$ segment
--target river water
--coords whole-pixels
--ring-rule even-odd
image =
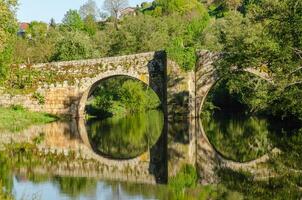
[[[248,116],[241,113],[234,113],[230,114],[217,111],[209,118],[204,118],[202,121],[203,127],[210,142],[221,155],[227,159],[239,162],[248,162],[256,159],[271,151],[274,147],[278,147],[278,141],[284,136],[291,136],[298,132],[299,126],[291,122],[286,121],[274,120],[264,116]]]
[[[93,172],[94,166],[90,170],[86,168],[74,169],[67,161],[67,169],[60,166],[55,170],[46,166],[36,167],[39,160],[45,159],[33,150],[18,146],[18,151],[5,151],[0,153],[0,175],[2,184],[6,190],[10,191],[17,200],[26,199],[65,200],[74,199],[123,199],[128,200],[137,199],[141,200],[148,199],[169,199],[169,191],[167,186],[150,184],[148,179],[152,180],[152,175],[148,175],[152,166],[143,162],[143,166],[137,165],[132,170],[137,169],[141,174],[135,172],[133,178],[130,174],[123,175],[114,173],[114,169],[106,173],[106,177]],[[154,145],[158,142],[164,126],[163,112],[155,110],[121,118],[110,118],[102,121],[92,120],[77,122],[58,122],[32,127],[19,133],[10,134],[10,138],[6,134],[2,134],[1,143],[9,143],[14,139],[19,142],[35,141],[42,150],[49,149],[49,151],[63,153],[66,149],[70,150],[79,151],[87,157],[93,159],[100,157],[108,158],[118,161],[116,162],[134,159],[138,156],[142,160],[146,154],[148,160],[148,154]],[[227,115],[220,113],[215,113],[211,118],[202,120],[202,125],[211,144],[224,158],[235,161],[244,162],[256,159],[268,153],[275,147],[285,150],[290,147],[284,145],[284,140],[280,141],[285,136],[299,135],[299,129],[264,117],[236,115]],[[190,139],[187,134],[189,123],[180,121],[169,125],[169,137],[172,137],[175,144],[190,144]],[[293,150],[293,153],[289,152],[287,157],[297,161],[301,160]],[[56,159],[60,160],[61,156],[45,158],[48,163],[56,163]],[[301,140],[293,138],[294,146],[289,148],[295,150]],[[234,190],[240,193],[234,185],[230,185],[228,191]],[[287,165],[291,164],[290,160],[283,159]],[[274,189],[267,189],[268,193],[274,193]],[[176,148],[188,148],[183,145]],[[235,179],[231,179],[226,182],[231,183]],[[74,159],[69,155],[68,159]],[[86,165],[82,161],[80,165]],[[92,165],[88,162],[87,166]]]
[[[13,194],[16,199],[28,199],[57,200],[62,199],[66,200],[77,199],[85,200],[96,199],[127,199],[131,200],[152,199],[164,199],[167,194],[164,186],[160,186],[137,184],[122,182],[117,182],[83,178],[57,177],[45,177],[41,176],[29,177],[25,175],[20,175],[14,174],[11,181]]]
[[[119,118],[110,118],[103,120],[89,120],[85,122],[57,122],[49,124],[31,127],[19,133],[10,133],[15,140],[19,142],[38,141],[40,149],[49,149],[54,152],[63,152],[68,150],[72,150],[76,151],[78,148],[92,158],[100,156],[105,158],[105,163],[107,157],[116,161],[135,158],[143,154],[147,154],[159,139],[163,129],[164,120],[162,111],[153,110]],[[23,147],[15,151],[8,152],[14,155],[13,162],[7,152],[0,153],[0,172],[2,183],[7,191],[11,191],[16,199],[41,199],[45,200],[64,199],[137,199],[163,199],[168,196],[166,187],[162,185],[147,184],[149,178],[141,175],[142,182],[146,182],[145,184],[126,182],[130,179],[126,173],[124,178],[119,174],[112,174],[112,180],[110,180],[111,172],[107,174],[110,179],[95,177],[88,172],[78,170],[71,175],[65,172],[64,173],[59,170],[51,171],[43,171],[43,166],[38,169],[34,163],[38,162],[36,156],[32,156],[30,152],[23,153],[19,151],[30,151]],[[137,171],[144,171],[137,166]],[[91,177],[86,179],[85,175]],[[148,170],[148,164],[145,168]],[[19,157],[21,154],[24,158]],[[85,125],[83,132],[83,124]],[[116,181],[120,179],[124,181]]]
[[[157,110],[153,110],[142,113],[139,113],[132,115],[121,117],[110,118],[103,120],[89,120],[87,123],[87,130],[90,142],[95,150],[98,153],[107,157],[117,159],[125,159],[134,158],[149,150],[156,142],[159,138],[161,134],[163,129],[164,117],[162,112]]]

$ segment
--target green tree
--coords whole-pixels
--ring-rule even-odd
[[[149,92],[147,93],[145,92],[143,84],[139,82],[129,81],[125,81],[127,82],[124,82],[120,91],[120,99],[121,103],[125,105],[127,111],[131,113],[150,109],[151,108],[155,108],[159,105],[159,101],[158,98],[154,92]],[[152,96],[147,96],[150,95]],[[152,100],[147,100],[150,99]]]
[[[234,66],[240,69],[251,67],[270,73],[275,85],[274,90],[268,93],[269,99],[267,103],[271,106],[272,114],[283,117],[291,117],[295,116],[301,118],[301,110],[302,106],[300,101],[298,100],[301,96],[302,70],[301,64],[302,64],[301,54],[302,44],[302,2],[298,2],[293,0],[265,0],[261,1],[249,2],[248,10],[245,15],[235,12],[230,12],[228,16],[222,19],[217,20],[214,24],[215,28],[209,29],[208,35],[215,35],[215,40],[204,40],[215,42],[211,45],[206,44],[205,46],[217,46],[221,47],[219,51],[226,52],[216,64],[221,74],[226,75],[232,73]],[[211,38],[207,36],[203,38]],[[246,80],[241,80],[242,83]]]
[[[99,117],[105,117],[117,115],[123,115],[136,112],[149,110],[156,109],[160,106],[160,101],[158,97],[153,90],[149,88],[139,81],[130,79],[126,77],[117,77],[105,81],[99,85],[97,89],[93,93],[94,101],[90,102],[87,108],[88,114]]]
[[[81,32],[66,32],[63,38],[58,41],[55,45],[55,49],[54,54],[52,58],[52,60],[56,61],[63,60],[67,60],[86,59],[91,58],[96,56],[95,48],[93,43],[89,37],[89,36]]]
[[[42,34],[42,36],[36,37],[32,39],[24,38],[20,38],[22,37],[17,38],[15,45],[13,57],[14,63],[38,63],[47,62],[51,61],[51,57],[53,56],[55,49],[55,45],[59,39],[60,40],[63,37],[62,34],[59,30],[52,28],[50,28],[47,32]]]
[[[208,7],[210,15],[215,17],[218,18],[224,17],[228,15],[229,11],[238,11],[245,12],[250,2],[247,2],[250,0],[215,0],[209,4]],[[253,1],[255,0],[251,0]]]
[[[97,6],[96,2],[93,0],[88,0],[85,4],[80,7],[79,12],[79,13],[83,20],[85,20],[89,15],[89,17],[93,17],[94,20],[97,20],[100,16],[100,11],[98,7]]]
[[[4,78],[8,71],[8,65],[10,64],[11,60],[12,50],[12,46],[17,30],[17,25],[15,15],[15,9],[17,4],[17,0],[1,0],[0,3],[0,56],[0,83],[2,78]]]
[[[164,15],[175,13],[185,14],[192,11],[196,11],[199,12],[199,11],[203,12],[203,5],[197,0],[156,0],[155,3],[156,7],[160,7]]]
[[[46,37],[48,29],[48,25],[47,24],[43,22],[34,21],[29,24],[29,29],[27,34],[30,34],[32,38],[39,38]]]
[[[82,30],[84,27],[84,23],[80,15],[77,10],[69,10],[65,15],[62,21],[62,23],[63,27],[67,27],[68,30],[76,31],[77,30]]]
[[[94,17],[92,15],[88,15],[84,20],[84,31],[88,33],[88,34],[92,36],[93,35],[95,35],[98,29],[98,26],[96,22]]]
[[[181,27],[183,31],[182,31],[180,35],[176,35],[170,39],[170,42],[166,48],[169,57],[178,63],[182,68],[182,69],[189,70],[193,69],[195,67],[196,59],[196,50],[200,48],[201,38],[202,34],[204,30],[207,26],[209,22],[209,16],[204,7],[200,7],[197,13],[194,12],[187,16],[182,18],[183,27]]]
[[[120,23],[119,30],[117,30],[107,27],[105,35],[103,38],[104,42],[108,45],[108,51],[109,55],[126,54],[137,52],[143,52],[161,49],[168,43],[168,35],[167,28],[165,23],[159,19],[154,18],[150,16],[141,15],[136,17],[127,17]]]

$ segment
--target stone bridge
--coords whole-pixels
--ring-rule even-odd
[[[161,51],[124,56],[107,58],[84,60],[38,64],[30,66],[30,70],[34,73],[40,74],[39,83],[34,91],[25,95],[13,95],[0,93],[0,106],[21,105],[30,110],[35,111],[44,112],[57,115],[69,116],[73,119],[77,118],[80,123],[77,124],[77,131],[85,145],[92,150],[89,142],[83,117],[85,109],[86,102],[89,96],[100,82],[111,77],[118,76],[125,76],[139,80],[148,85],[158,96],[161,102],[165,122],[162,133],[156,144],[152,147],[148,153],[148,162],[143,164],[155,178],[156,182],[167,182],[167,133],[167,74],[167,60],[165,52]],[[130,166],[130,168],[143,168],[136,165],[141,158],[137,158],[124,161],[111,160],[99,156],[99,160],[106,164],[116,168],[123,166]],[[22,69],[29,66],[21,66]],[[141,180],[145,179],[142,176]]]
[[[37,94],[44,99],[44,103],[39,103],[39,99],[35,99],[33,94],[12,96],[3,94],[0,100],[0,105],[19,104],[34,111],[41,111],[57,115],[68,115],[74,117],[83,117],[86,101],[89,95],[102,80],[115,76],[126,76],[140,80],[151,87],[157,94],[165,108],[166,90],[166,54],[163,52],[153,52],[149,53],[146,53],[134,55],[106,58],[85,60],[47,63],[30,66],[31,70],[38,73],[43,72],[41,76],[53,76],[51,83],[43,77],[36,89],[35,94]]]
[[[218,77],[216,70],[213,64],[220,55],[206,51],[200,51],[198,54],[198,60],[196,66],[196,70],[191,72],[185,72],[181,71],[177,64],[167,59],[165,52],[161,51],[125,56],[87,60],[39,64],[32,66],[32,70],[52,72],[55,82],[40,82],[35,92],[27,95],[18,95],[14,96],[7,94],[0,94],[0,106],[16,105],[20,104],[29,109],[35,111],[41,111],[59,115],[68,115],[74,118],[82,118],[84,113],[85,105],[88,97],[98,84],[103,80],[115,76],[128,76],[139,80],[147,84],[155,91],[162,103],[165,119],[163,131],[157,143],[150,151],[150,167],[157,178],[157,182],[166,182],[165,174],[172,176],[176,174],[182,164],[189,163],[196,165],[199,173],[203,179],[204,183],[216,182],[215,170],[217,167],[226,166],[237,168],[250,168],[259,162],[243,163],[234,163],[225,159],[213,148],[204,132],[199,116],[204,102],[208,93],[214,85],[221,77]],[[188,127],[182,127],[185,134],[182,141],[175,136],[175,128],[180,121],[185,121]],[[270,77],[266,74],[252,68],[244,70],[250,73],[270,81]],[[38,99],[32,97],[37,93],[46,100],[42,103]],[[78,127],[80,134],[85,127],[85,124],[79,124]],[[88,143],[85,134],[80,137]]]

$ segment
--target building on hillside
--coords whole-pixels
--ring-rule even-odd
[[[135,16],[137,15],[136,10],[136,8],[132,7],[128,7],[123,9],[122,9],[119,14],[119,19],[120,19],[126,16]]]
[[[18,36],[25,37],[26,33],[26,32],[29,28],[29,23],[23,22],[21,23],[19,23],[19,29],[17,33]]]

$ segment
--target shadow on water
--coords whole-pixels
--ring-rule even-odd
[[[163,51],[159,51],[154,54],[154,59],[148,63],[149,79],[149,86],[151,87],[161,100],[162,110],[164,114],[164,122],[163,129],[161,135],[156,143],[150,150],[150,165],[149,169],[150,173],[154,175],[157,183],[168,183],[168,175],[167,144],[168,120],[167,97],[167,54]]]

